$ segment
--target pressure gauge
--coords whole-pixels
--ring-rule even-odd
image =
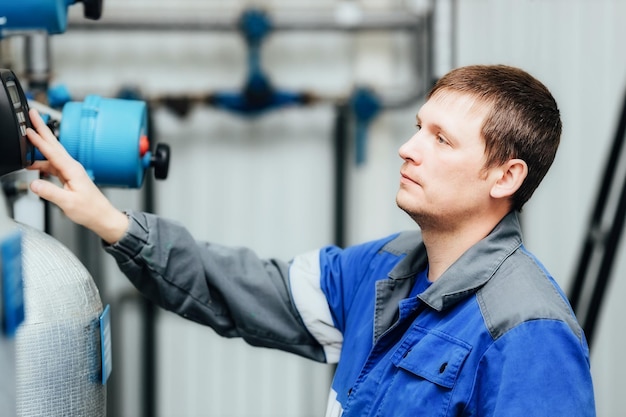
[[[10,172],[15,171],[30,165],[34,161],[35,153],[35,149],[26,136],[26,128],[31,126],[30,120],[28,114],[28,103],[20,84],[16,76],[11,70],[5,69],[0,69],[0,77],[2,86],[0,89],[0,176]]]

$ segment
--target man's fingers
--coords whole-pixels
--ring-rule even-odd
[[[45,128],[47,131],[43,130],[43,136],[39,132],[29,128],[26,129],[27,136],[30,141],[40,152],[46,159],[51,160],[55,158],[60,152],[56,147],[62,147],[55,138],[54,141],[58,143],[55,143],[50,140],[46,140],[44,137],[50,131],[46,126]]]
[[[52,132],[48,127],[35,109],[31,109],[29,113],[34,129],[27,129],[27,135],[32,144],[36,147],[45,158],[52,162],[52,166],[60,166],[69,159],[72,159],[63,146],[59,142]]]
[[[46,200],[51,202],[56,205],[61,206],[62,200],[65,193],[67,192],[56,185],[48,181],[37,179],[32,181],[30,187],[33,192],[40,197]]]
[[[48,161],[36,161],[29,169],[39,169],[42,171],[66,180],[72,178],[77,175],[84,175],[84,169],[80,163],[73,159],[48,127],[35,109],[31,109],[29,115],[36,130],[28,128],[26,132],[28,137],[31,142]]]
[[[42,161],[36,161],[34,162],[30,165],[26,167],[27,170],[40,171],[46,174],[57,176],[57,172],[55,168],[46,160]]]
[[[35,129],[41,136],[44,140],[56,143],[57,139],[41,117],[39,113],[36,109],[30,109],[29,114],[30,119],[32,124]]]

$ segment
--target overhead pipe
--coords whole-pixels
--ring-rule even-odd
[[[155,105],[163,105],[182,117],[187,114],[194,104],[210,105],[247,116],[255,116],[266,111],[294,105],[307,105],[319,103],[335,104],[345,102],[349,103],[356,126],[355,133],[357,145],[356,163],[360,164],[364,162],[366,153],[367,130],[372,121],[384,110],[393,110],[407,107],[424,97],[435,81],[433,65],[432,7],[426,7],[421,14],[412,15],[405,13],[399,14],[393,13],[358,16],[354,20],[345,19],[342,24],[337,18],[332,25],[327,21],[321,24],[322,20],[315,20],[315,16],[309,16],[305,19],[285,22],[274,16],[270,19],[266,12],[256,9],[250,9],[241,14],[230,26],[223,22],[207,27],[223,29],[231,28],[236,29],[244,35],[249,50],[249,74],[242,91],[232,92],[215,92],[202,94],[154,97],[150,101]],[[343,96],[320,95],[307,91],[296,92],[276,89],[260,66],[260,49],[263,39],[279,28],[286,30],[296,29],[303,30],[312,29],[318,30],[345,29],[356,30],[377,29],[394,30],[411,29],[416,45],[415,50],[424,51],[413,58],[413,66],[418,87],[401,97],[384,97],[367,87],[356,86],[348,97]],[[186,27],[193,27],[194,20],[182,24]],[[157,21],[154,27],[162,27]]]
[[[360,12],[351,18],[343,18],[330,13],[310,12],[272,12],[270,21],[267,12],[254,9],[250,9],[230,14],[204,16],[198,11],[190,13],[168,11],[164,14],[154,10],[147,14],[134,15],[127,13],[121,14],[109,13],[97,22],[69,18],[68,31],[85,31],[89,32],[108,31],[202,32],[213,31],[218,32],[233,31],[248,34],[247,27],[243,26],[248,15],[265,18],[270,26],[261,34],[257,36],[258,40],[275,31],[328,31],[351,32],[374,31],[413,31],[419,49],[425,51],[425,57],[416,57],[414,64],[416,76],[422,79],[421,85],[407,95],[400,97],[371,97],[380,103],[380,109],[392,110],[406,107],[423,97],[434,81],[432,41],[432,14],[433,6],[431,1],[428,6],[422,8],[420,12],[409,13],[405,10],[390,11]],[[155,105],[162,104],[169,107],[181,116],[186,114],[193,104],[216,104],[215,94],[209,94],[153,97],[149,100]],[[281,107],[291,104],[336,103],[355,98],[326,95],[318,95],[312,92],[283,92],[269,107]],[[239,96],[222,95],[217,101],[219,106],[245,112],[250,110],[249,102],[241,104]],[[254,86],[252,75],[265,75],[257,68],[252,68],[248,86]],[[250,59],[251,67],[258,61],[259,45],[254,45],[248,49],[257,53],[256,59]],[[362,88],[357,88],[351,94],[362,95]],[[261,84],[267,80],[261,76]],[[246,36],[249,46],[252,42]],[[251,110],[258,113],[257,108]]]
[[[332,17],[328,14],[273,14],[271,19],[265,11],[258,9],[248,9],[235,17],[214,17],[208,20],[198,18],[198,14],[176,14],[165,19],[153,19],[151,15],[142,18],[119,16],[104,20],[95,25],[80,21],[71,25],[71,29],[116,30],[139,30],[143,28],[151,30],[237,30],[244,36],[248,49],[248,77],[241,91],[218,91],[199,94],[167,95],[148,99],[155,106],[162,105],[181,117],[185,116],[194,105],[209,105],[245,116],[256,116],[266,111],[296,105],[307,105],[325,102],[331,104],[348,102],[352,111],[352,119],[356,125],[355,133],[357,146],[356,164],[365,162],[367,135],[367,129],[382,111],[404,108],[423,98],[434,82],[432,24],[432,4],[420,13],[393,12],[370,14],[353,11],[352,16]],[[412,58],[417,87],[400,97],[383,97],[370,88],[357,85],[348,96],[318,95],[308,91],[289,91],[276,88],[261,67],[261,48],[263,40],[275,30],[303,30],[411,30],[416,44],[415,50],[424,52]]]
[[[161,13],[152,9],[148,14],[144,13],[135,15],[130,14],[126,11],[122,14],[108,13],[96,23],[74,18],[69,19],[67,31],[154,31],[163,32],[172,31],[177,32],[238,31],[239,12],[228,15],[216,15],[211,11],[211,16],[203,15],[197,11],[186,13],[175,12],[168,10]],[[279,12],[272,12],[273,31],[394,31],[405,30],[409,31],[415,28],[416,20],[429,13],[411,14],[404,10],[389,12],[380,11],[372,12],[362,12],[353,19],[344,19],[328,13],[302,12],[291,13]]]

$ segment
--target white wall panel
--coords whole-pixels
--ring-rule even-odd
[[[172,177],[159,185],[158,211],[163,215],[183,222],[197,238],[226,244],[250,246],[262,256],[273,256],[288,259],[296,253],[322,245],[330,240],[331,209],[328,195],[332,173],[328,148],[331,118],[327,108],[286,110],[255,120],[246,120],[211,110],[198,110],[183,122],[158,112],[161,140],[171,143],[178,164],[172,166]],[[159,346],[162,376],[159,380],[159,409],[162,416],[248,416],[320,415],[323,411],[331,372],[330,367],[313,363],[284,353],[249,347],[240,340],[223,340],[210,330],[169,315],[162,315]]]

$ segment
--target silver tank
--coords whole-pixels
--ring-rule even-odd
[[[15,366],[15,338],[10,335],[6,334],[6,330],[0,328],[0,415],[14,416],[16,412]],[[15,233],[15,223],[9,218],[6,205],[4,199],[4,194],[0,192],[0,242]],[[4,293],[8,290],[4,287],[6,284],[6,277],[0,275],[0,296],[4,297]],[[4,300],[0,300],[0,317],[5,314]],[[4,258],[4,253],[0,257],[0,267],[4,262],[11,261]]]
[[[23,254],[25,321],[18,330],[16,336],[16,403],[18,416],[61,416],[104,417],[106,413],[106,386],[101,383],[101,355],[99,318],[103,310],[98,290],[88,271],[66,247],[55,239],[40,231],[29,226],[20,225],[23,235]]]

